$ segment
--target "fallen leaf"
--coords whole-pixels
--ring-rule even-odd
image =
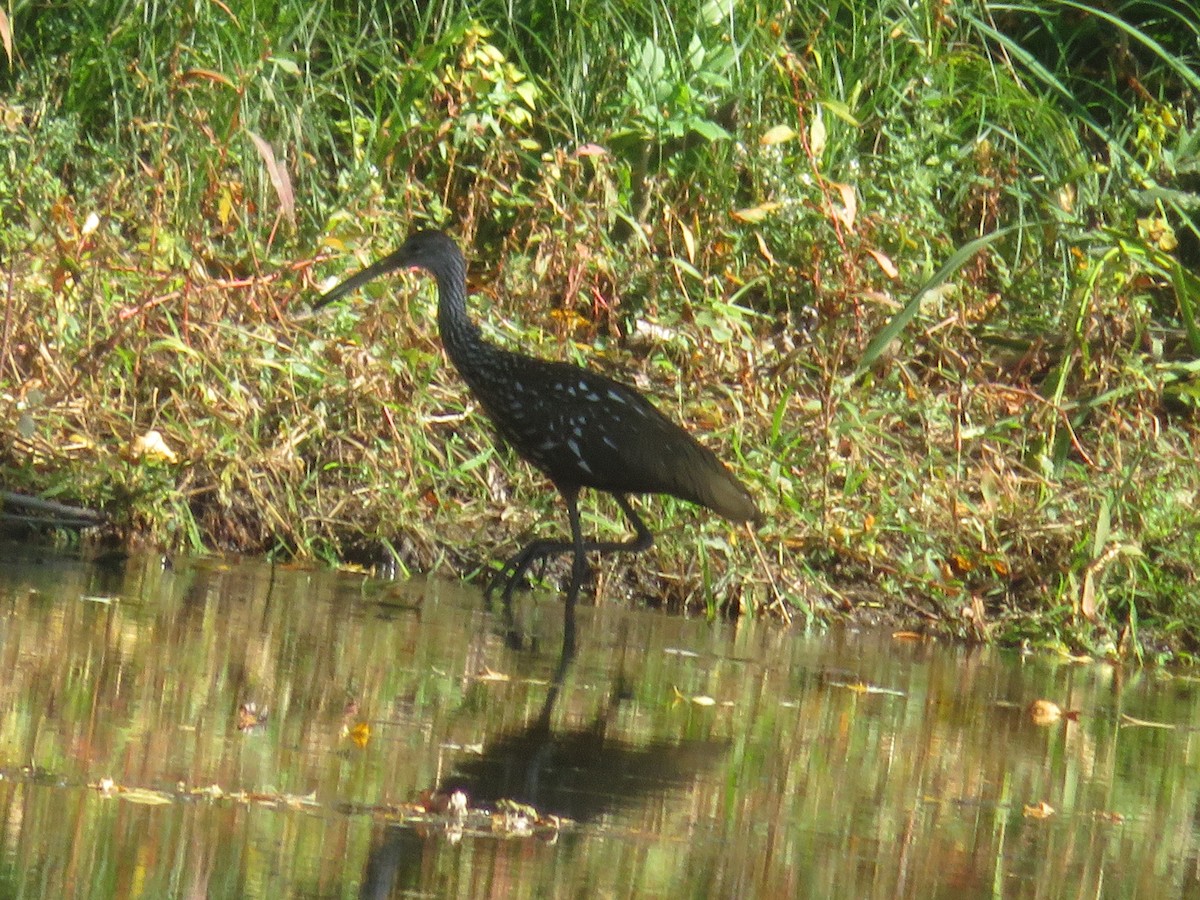
[[[131,446],[131,456],[137,459],[146,459],[164,461],[170,463],[176,463],[178,458],[174,451],[169,447],[160,432],[152,429],[136,439]]]

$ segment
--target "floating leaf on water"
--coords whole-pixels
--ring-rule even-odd
[[[249,731],[264,725],[268,718],[269,710],[266,706],[260,711],[255,702],[246,702],[239,707],[237,718],[237,727],[239,731]]]
[[[315,807],[319,805],[314,791],[304,795],[290,794],[286,794],[280,795],[278,799],[287,806],[294,809]]]
[[[358,723],[351,728],[347,729],[345,733],[354,744],[361,749],[366,747],[370,739],[370,728],[368,723],[364,721]]]
[[[832,681],[828,682],[831,686],[844,688],[852,691],[856,693],[867,694],[876,694],[901,697],[906,696],[904,691],[872,685],[861,680],[856,682],[848,682]]]
[[[1035,725],[1050,725],[1059,721],[1063,714],[1062,709],[1053,701],[1042,699],[1038,699],[1031,702],[1028,708],[1028,714]]]
[[[118,793],[120,799],[144,805],[165,805],[171,803],[174,798],[169,794],[159,791],[140,788],[121,788]]]
[[[676,700],[685,700],[691,703],[695,703],[699,707],[716,707],[716,702],[713,698],[703,694],[697,694],[693,696],[689,696],[685,694],[677,688],[671,688],[676,696]]]
[[[1174,724],[1138,719],[1129,715],[1122,713],[1120,719],[1120,726],[1150,727],[1154,728],[1169,729],[1173,730],[1179,727]]]

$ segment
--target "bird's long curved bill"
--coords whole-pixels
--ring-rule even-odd
[[[317,310],[335,301],[373,279],[405,266],[405,262],[403,250],[397,250],[362,270],[339,284],[324,294],[313,304],[312,309]]]

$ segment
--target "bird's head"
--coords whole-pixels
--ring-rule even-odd
[[[451,238],[438,230],[424,230],[412,233],[398,249],[349,278],[327,292],[313,304],[313,309],[319,309],[349,293],[376,277],[400,269],[421,268],[437,276],[451,267],[463,265],[461,254]]]

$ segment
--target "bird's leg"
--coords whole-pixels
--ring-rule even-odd
[[[564,606],[564,630],[560,668],[560,676],[565,675],[565,671],[575,653],[575,606],[579,590],[587,570],[585,551],[577,502],[578,490],[562,493],[568,507],[568,515],[574,550],[571,583],[566,596]]]
[[[577,503],[579,488],[559,486],[559,490],[567,506],[572,536],[572,541],[554,540],[535,540],[526,545],[502,567],[499,574],[507,578],[501,599],[506,607],[510,606],[513,593],[533,564],[538,560],[571,552],[576,553],[571,577],[576,595],[586,569],[586,561],[583,557],[587,547],[582,540]],[[580,546],[585,547],[584,551],[580,552]]]
[[[636,533],[635,538],[625,542],[612,542],[604,544],[597,544],[588,548],[602,552],[642,552],[649,549],[653,545],[654,537],[652,533],[637,514],[625,494],[615,493],[614,498],[634,528]]]
[[[577,506],[578,488],[566,489],[560,486],[560,491],[567,505],[573,540],[535,540],[526,545],[497,572],[497,578],[505,578],[502,599],[506,607],[510,604],[513,593],[533,564],[540,559],[570,553],[574,553],[571,587],[567,595],[573,603],[587,571],[586,554],[590,552],[608,553],[615,552],[640,552],[649,549],[653,543],[653,534],[638,515],[625,494],[615,493],[614,498],[635,530],[635,536],[627,541],[584,541],[582,537]],[[488,590],[492,590],[493,581]]]

